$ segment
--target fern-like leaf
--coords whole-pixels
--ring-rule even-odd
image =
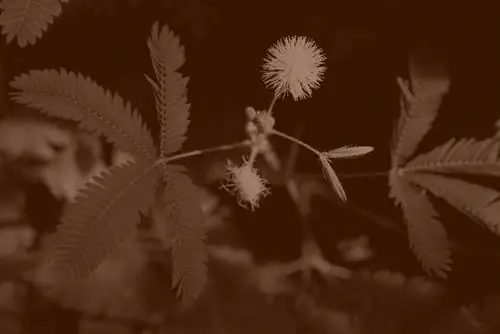
[[[436,117],[444,94],[447,93],[449,86],[449,79],[443,66],[439,63],[432,63],[422,62],[421,58],[413,56],[410,60],[410,70],[411,92],[410,88],[406,82],[399,81],[402,91],[400,100],[401,114],[394,136],[392,147],[392,169],[403,166],[411,155],[415,152],[423,138],[430,129]]]
[[[2,34],[6,36],[7,43],[10,43],[15,37],[19,46],[24,47],[29,44],[34,45],[37,40],[41,38],[44,33],[48,28],[49,24],[52,24],[55,18],[61,14],[62,10],[60,0],[2,0],[0,3],[0,8],[2,12],[0,15],[0,24],[2,27]]]
[[[444,176],[421,173],[408,173],[408,176],[412,182],[428,190],[436,196],[441,198],[460,211],[472,218],[479,221],[495,233],[500,235],[500,200],[499,202],[500,193],[497,191],[478,184],[471,183],[458,179]]]
[[[144,162],[137,163],[127,163],[117,166],[98,176],[78,195],[74,203],[69,203],[62,217],[62,223],[51,237],[45,250],[43,260],[38,272],[38,278],[41,283],[47,283],[49,287],[71,286],[86,278],[93,273],[96,269],[129,235],[140,218],[139,211],[145,213],[150,210],[155,199],[156,187],[163,171],[161,166]]]
[[[198,191],[183,166],[167,165],[165,169],[163,199],[163,210],[157,211],[154,222],[156,230],[163,242],[165,247],[172,250],[173,270],[173,284],[177,289],[177,294],[187,304],[192,304],[202,291],[207,280],[207,251],[205,243],[206,233],[204,226],[204,216],[201,209]]]
[[[102,134],[108,138],[122,150],[153,161],[156,155],[156,149],[150,133],[144,124],[138,112],[132,109],[130,103],[125,103],[121,96],[117,94],[112,94],[101,87],[88,77],[61,69],[60,72],[53,70],[34,70],[16,77],[10,84],[11,87],[20,91],[12,93],[13,99],[22,104],[36,108],[48,115],[78,121],[84,129]]]
[[[451,257],[450,246],[446,231],[440,222],[436,219],[438,215],[429,199],[420,189],[410,183],[403,177],[400,177],[397,181],[393,179],[393,193],[398,200],[403,212],[408,230],[408,236],[411,248],[415,255],[421,263],[424,270],[431,274],[431,272],[442,278],[446,278],[446,272],[451,270]]]
[[[152,28],[151,36],[147,42],[156,78],[156,82],[148,76],[145,76],[152,86],[154,91],[158,117],[161,129],[161,140],[160,155],[163,157],[176,152],[181,149],[186,139],[186,134],[189,123],[189,113],[190,105],[186,102],[187,86],[189,79],[183,77],[180,73],[176,72],[185,62],[184,47],[180,45],[179,39],[165,24],[159,32],[159,25],[156,21]]]
[[[500,148],[500,141],[496,138],[489,138],[481,141],[474,139],[451,139],[443,145],[439,146],[427,153],[421,154],[408,163],[404,168],[405,172],[430,172],[461,173],[500,176],[500,158],[499,154]]]

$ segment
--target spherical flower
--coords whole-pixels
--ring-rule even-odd
[[[326,68],[324,64],[326,57],[323,53],[322,49],[318,48],[313,40],[303,36],[290,36],[279,40],[271,47],[268,49],[268,53],[264,60],[263,71],[262,77],[265,85],[270,88],[275,90],[275,94],[279,97],[284,97],[289,93],[295,100],[304,99],[311,96],[312,90],[318,88],[322,79]]]
[[[246,208],[250,205],[252,211],[258,207],[258,203],[261,197],[267,196],[270,192],[267,186],[267,181],[259,176],[257,169],[252,166],[246,161],[240,166],[236,165],[229,160],[226,167],[228,174],[226,182],[223,186],[223,188],[237,195],[239,204]]]

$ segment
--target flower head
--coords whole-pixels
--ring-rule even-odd
[[[317,47],[314,41],[304,36],[290,36],[279,40],[271,47],[268,49],[268,53],[264,60],[263,71],[263,80],[265,85],[275,90],[275,94],[279,97],[291,94],[294,100],[304,99],[311,96],[312,90],[318,88],[326,68],[324,64],[326,57],[321,49]]]
[[[229,160],[226,166],[228,174],[226,181],[227,183],[223,186],[225,189],[238,196],[238,201],[240,205],[246,208],[249,203],[252,210],[258,207],[258,203],[261,197],[267,196],[270,192],[267,186],[267,181],[259,176],[256,169],[246,161],[240,166],[236,165]]]

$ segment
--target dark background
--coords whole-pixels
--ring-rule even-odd
[[[63,6],[63,12],[36,46],[21,49],[11,43],[5,52],[6,80],[34,68],[64,68],[90,76],[103,86],[118,92],[139,109],[154,132],[157,128],[153,94],[143,74],[152,72],[146,43],[153,22],[167,23],[178,35],[186,48],[187,61],[181,72],[190,77],[188,97],[191,103],[191,124],[186,149],[206,147],[242,139],[245,117],[244,108],[249,105],[259,108],[267,107],[272,97],[272,91],[265,89],[260,80],[260,68],[265,51],[274,41],[288,34],[303,35],[313,37],[328,57],[326,77],[320,89],[313,93],[313,98],[301,102],[279,101],[276,106],[277,128],[292,135],[300,125],[303,140],[323,150],[351,144],[375,146],[375,152],[360,160],[336,164],[337,172],[385,171],[389,165],[389,151],[394,125],[399,115],[397,75],[405,75],[408,56],[417,45],[426,44],[449,66],[452,82],[451,91],[445,100],[437,122],[420,147],[421,152],[453,136],[487,137],[495,132],[494,122],[500,117],[499,87],[500,69],[500,14],[485,3],[472,7],[469,2],[448,4],[440,2],[362,1],[339,2],[312,0],[304,2],[295,1],[109,0],[73,0]],[[397,218],[399,213],[389,200],[386,177],[372,180],[346,180],[345,184],[350,200],[370,210]],[[373,223],[337,208],[332,218],[326,218],[326,212],[321,211],[323,243],[328,249],[328,238],[371,231]],[[259,216],[270,231],[263,236],[262,230],[254,230],[254,244],[272,244],[285,228],[292,234],[298,233],[285,224],[291,217],[277,217],[275,227],[269,227],[269,219],[263,218],[267,212],[285,212],[288,204],[282,195],[268,200]],[[468,258],[460,277],[463,286],[472,282],[465,273],[474,271],[476,285],[484,287],[484,281],[497,281],[491,259],[481,258],[485,265],[480,268],[477,258]],[[407,262],[416,262],[410,256],[399,258],[393,255],[407,247],[406,241],[389,243],[382,236],[378,250],[387,253],[383,265],[404,268]],[[316,161],[303,154],[299,160],[299,170],[318,172]],[[353,225],[341,231],[324,228],[329,219]],[[476,231],[477,239],[469,230],[457,229],[456,234],[465,233],[479,245],[489,237]],[[447,220],[454,222],[464,218],[450,212]],[[277,144],[280,152],[288,148]],[[468,229],[476,226],[467,220]]]
[[[188,96],[192,104],[192,125],[190,133],[190,144],[197,146],[230,141],[242,136],[245,106],[266,107],[272,98],[272,91],[265,89],[260,80],[260,67],[265,51],[274,41],[288,34],[305,35],[314,38],[328,56],[326,78],[321,88],[314,92],[314,98],[300,102],[280,101],[277,106],[278,125],[292,133],[300,123],[308,141],[324,149],[347,144],[368,144],[378,148],[366,164],[356,164],[382,169],[387,165],[388,144],[399,112],[395,76],[404,75],[408,53],[419,43],[426,42],[449,64],[453,82],[452,91],[433,134],[440,140],[451,135],[466,135],[491,134],[499,108],[496,82],[499,72],[500,15],[493,8],[455,4],[451,7],[442,2],[420,2],[414,7],[394,1],[380,1],[374,4],[368,1],[350,1],[343,4],[330,1],[267,1],[135,0],[73,0],[63,6],[63,12],[36,46],[20,49],[12,44],[7,53],[7,79],[21,72],[36,68],[62,67],[89,75],[102,85],[119,92],[141,110],[150,125],[155,126],[152,94],[143,74],[151,72],[146,39],[155,20],[168,24],[180,37],[186,48],[187,61],[183,73],[191,77]]]

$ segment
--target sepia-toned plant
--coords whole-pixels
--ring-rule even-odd
[[[81,128],[99,135],[103,135],[120,149],[133,155],[134,161],[114,167],[93,178],[66,208],[61,224],[43,249],[43,256],[37,272],[37,281],[54,292],[75,289],[95,272],[110,255],[114,253],[137,227],[140,212],[148,216],[154,206],[153,230],[166,249],[171,249],[173,265],[173,283],[183,301],[191,304],[203,290],[206,280],[206,263],[207,257],[204,226],[197,190],[185,168],[172,162],[206,152],[202,150],[178,154],[185,140],[189,123],[189,104],[186,97],[188,80],[177,71],[185,62],[184,51],[177,36],[165,25],[161,29],[156,22],[147,41],[155,77],[145,75],[153,90],[160,129],[159,148],[155,143],[137,111],[118,94],[109,92],[84,75],[64,70],[34,70],[16,77],[9,85],[17,91],[12,93],[13,100],[48,115],[79,122]],[[300,144],[316,154],[325,172],[325,176],[342,199],[346,201],[346,195],[330,164],[330,159],[361,156],[371,151],[370,147],[353,147],[321,152],[294,138],[275,129],[275,120],[270,110],[255,113],[249,120],[249,141],[221,147],[225,149],[246,145],[251,149],[250,158],[244,158],[241,167],[229,161],[227,165],[228,178],[223,187],[238,196],[238,201],[242,206],[257,209],[260,200],[270,194],[267,181],[260,176],[254,164],[258,155],[271,149],[267,136],[276,135]],[[289,37],[279,42],[268,51],[276,57],[263,73],[263,78],[271,78],[276,86],[274,103],[285,91],[295,97],[305,98],[319,85],[320,75],[326,68],[321,64],[325,58],[315,47],[313,42],[304,38]],[[162,206],[153,205],[158,201]]]
[[[141,252],[138,239],[141,216],[150,217],[149,235],[170,258],[172,288],[184,305],[193,306],[204,293],[209,279],[208,256],[230,258],[234,262],[260,273],[252,276],[253,283],[271,295],[280,290],[283,277],[301,270],[316,270],[327,276],[347,280],[353,277],[350,271],[327,261],[312,237],[304,242],[302,258],[287,266],[276,264],[257,269],[250,255],[208,246],[206,217],[200,203],[200,192],[188,168],[181,164],[181,160],[214,152],[245,149],[238,162],[226,158],[224,167],[225,177],[219,186],[236,198],[235,202],[252,213],[273,194],[273,186],[257,162],[261,158],[274,172],[282,169],[281,159],[274,149],[274,141],[278,138],[307,151],[317,163],[327,189],[342,203],[349,203],[348,194],[333,166],[338,160],[361,158],[375,150],[369,145],[347,145],[331,149],[316,148],[306,141],[281,131],[279,101],[289,96],[295,101],[312,98],[327,73],[327,56],[312,38],[292,35],[279,39],[265,51],[261,73],[262,84],[274,93],[267,108],[246,107],[245,140],[229,144],[186,152],[182,151],[189,134],[191,106],[188,99],[188,78],[180,72],[186,60],[184,47],[179,38],[168,26],[155,22],[146,43],[153,72],[144,76],[153,93],[159,132],[158,138],[154,138],[137,110],[118,93],[109,91],[85,75],[65,69],[37,69],[18,75],[10,83],[12,101],[48,116],[76,122],[82,130],[97,136],[103,136],[121,151],[130,154],[133,158],[97,172],[75,195],[72,188],[58,228],[43,241],[32,279],[47,295],[63,305],[73,305],[96,286],[101,300],[88,298],[78,306],[82,310],[100,312],[98,305],[103,299],[115,308],[111,294],[120,292],[117,286],[123,284],[131,288],[118,299],[131,304],[139,294],[136,282],[146,261]],[[409,58],[407,79],[398,77],[400,116],[393,133],[390,167],[381,175],[388,176],[389,196],[401,210],[411,250],[427,274],[446,278],[452,267],[452,247],[446,230],[440,220],[433,198],[438,197],[496,234],[500,234],[500,193],[492,187],[471,181],[462,176],[500,176],[499,140],[496,136],[484,139],[453,138],[427,152],[419,153],[418,148],[438,117],[441,104],[450,90],[451,80],[446,67],[437,59],[426,60],[416,53]],[[0,25],[8,43],[16,39],[19,46],[34,44],[61,11],[62,0],[1,0]],[[300,191],[292,176],[284,182],[293,200],[297,200]],[[310,184],[301,188],[306,197],[318,189]],[[53,152],[48,148],[39,154],[49,159]],[[119,261],[124,258],[131,259],[127,266]],[[133,308],[131,318],[141,313]]]

